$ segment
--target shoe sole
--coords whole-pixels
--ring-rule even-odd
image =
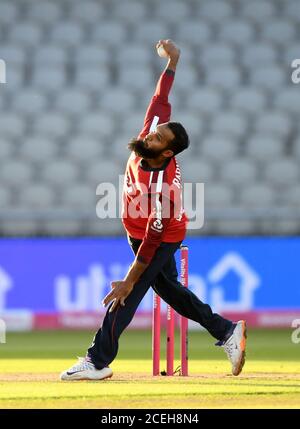
[[[72,378],[60,379],[62,381],[100,381],[111,378],[113,375],[113,373],[110,373],[112,374],[106,376],[102,378],[87,378],[89,377],[81,378]]]
[[[110,375],[100,379],[94,378],[96,379],[88,378],[84,378],[78,379],[76,380],[77,379],[70,380],[73,381],[102,381],[108,379],[110,379],[111,378],[113,374]],[[67,381],[69,380],[64,380]]]
[[[246,323],[245,321],[242,321],[242,327],[243,331],[242,335],[242,339],[240,343],[240,346],[242,351],[240,360],[238,364],[237,369],[233,374],[234,376],[238,376],[241,372],[245,363],[246,351],[247,332],[247,328]]]

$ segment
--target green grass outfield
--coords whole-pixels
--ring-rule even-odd
[[[223,350],[213,345],[214,341],[207,333],[191,331],[189,335],[189,377],[152,377],[151,342],[151,331],[128,331],[121,337],[119,354],[112,366],[115,375],[110,380],[90,382],[62,382],[58,380],[59,373],[73,364],[75,356],[83,356],[92,337],[92,333],[79,331],[58,332],[8,333],[6,344],[0,344],[0,408],[164,408],[300,408],[300,344],[293,344],[291,340],[291,330],[249,330],[247,358],[243,373],[238,377],[231,376],[229,363]],[[161,369],[165,369],[165,362],[162,358]]]

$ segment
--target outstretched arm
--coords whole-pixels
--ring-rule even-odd
[[[155,115],[159,117],[159,123],[169,122],[171,114],[171,106],[168,100],[169,94],[172,86],[177,65],[180,55],[180,51],[170,39],[166,40],[161,40],[157,43],[156,48],[157,50],[161,45],[168,55],[167,60],[167,64],[158,81],[156,87],[155,92],[146,111],[143,128],[139,136],[141,140],[149,133],[152,121]]]

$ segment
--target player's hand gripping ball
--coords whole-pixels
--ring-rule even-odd
[[[162,45],[158,46],[157,51],[157,52],[159,56],[164,58],[168,57],[168,55],[163,46]]]

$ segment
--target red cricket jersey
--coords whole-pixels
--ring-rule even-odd
[[[182,200],[182,188],[180,168],[175,157],[168,159],[163,167],[157,168],[150,168],[143,159],[132,153],[129,158],[126,169],[123,192],[123,199],[122,222],[129,236],[143,240],[136,257],[145,264],[150,262],[161,242],[178,242],[184,240],[188,220],[184,211]],[[166,70],[161,75],[154,95],[147,110],[144,122],[144,126],[138,138],[143,139],[149,132],[154,116],[159,116],[158,124],[170,121],[171,111],[171,106],[168,100],[168,96],[174,80],[174,71]]]

